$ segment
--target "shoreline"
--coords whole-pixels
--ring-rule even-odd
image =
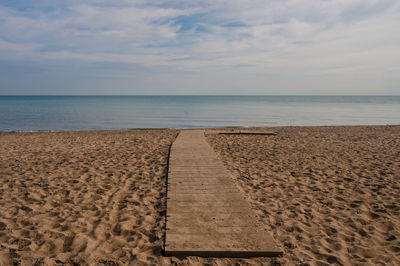
[[[271,232],[285,254],[279,258],[252,258],[248,259],[185,257],[162,257],[162,250],[164,238],[166,185],[169,149],[179,130],[159,129],[47,132],[0,132],[0,249],[0,264],[34,264],[51,265],[59,263],[104,264],[208,264],[215,265],[240,263],[254,265],[266,264],[289,265],[304,263],[315,264],[400,264],[400,155],[400,125],[369,126],[355,125],[351,126],[298,126],[245,128],[250,131],[275,131],[276,136],[211,134],[216,131],[236,129],[232,127],[207,129],[206,138],[231,174],[236,184],[267,231]]]
[[[57,133],[80,132],[102,132],[125,131],[131,131],[154,130],[210,130],[233,129],[239,129],[243,128],[248,129],[254,129],[277,128],[289,128],[300,127],[298,128],[307,127],[313,128],[326,127],[393,127],[400,126],[400,124],[354,124],[350,125],[342,124],[334,125],[287,125],[265,126],[233,126],[211,127],[193,127],[171,128],[132,128],[110,129],[87,129],[65,130],[30,130],[26,131],[10,130],[0,130],[0,134],[5,133]]]

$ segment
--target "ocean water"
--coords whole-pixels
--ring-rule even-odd
[[[400,96],[0,96],[0,131],[59,131],[146,128],[197,128],[206,127],[249,126],[346,125],[375,125],[400,124]]]

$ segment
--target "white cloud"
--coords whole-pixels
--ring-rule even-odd
[[[88,62],[106,62],[136,64],[148,67],[167,66],[179,71],[207,71],[211,70],[232,71],[241,70],[244,74],[285,72],[289,75],[300,72],[311,77],[317,75],[333,75],[346,78],[353,76],[370,78],[374,75],[394,75],[392,69],[398,69],[400,60],[400,2],[393,0],[328,0],[324,1],[304,0],[274,0],[270,1],[256,0],[205,0],[196,2],[172,1],[166,6],[164,1],[112,1],[92,0],[83,4],[79,1],[64,2],[62,7],[52,6],[52,2],[42,2],[47,8],[24,10],[11,6],[0,6],[0,60],[64,61],[69,60]]]

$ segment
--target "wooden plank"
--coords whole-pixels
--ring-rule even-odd
[[[255,132],[249,131],[243,132],[245,131],[241,131],[239,132],[220,132],[217,134],[230,135],[270,135],[274,136],[278,134],[274,132]]]
[[[251,210],[249,204],[234,183],[232,178],[205,139],[203,130],[188,130],[181,132],[171,148],[169,163],[167,203],[166,237],[164,251],[165,255],[184,256],[231,257],[276,256],[282,255],[282,250],[278,248],[273,238],[257,221],[255,214]]]

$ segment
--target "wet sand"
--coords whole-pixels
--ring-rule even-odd
[[[207,140],[215,149],[265,227],[274,237],[285,253],[281,258],[222,259],[191,257],[163,257],[161,253],[164,239],[165,200],[168,151],[178,132],[173,130],[148,130],[36,133],[0,133],[0,264],[51,265],[74,264],[119,265],[134,264],[208,264],[223,265],[229,263],[279,265],[307,264],[322,265],[333,263],[348,265],[361,264],[400,265],[400,126],[365,127],[288,127],[253,129],[258,131],[277,132],[277,136],[253,135],[216,135],[213,130],[207,131]]]

